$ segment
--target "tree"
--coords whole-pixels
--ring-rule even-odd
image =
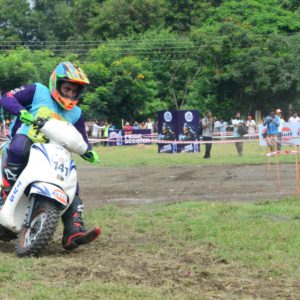
[[[181,109],[185,104],[190,91],[191,85],[201,70],[202,66],[201,62],[194,60],[198,55],[198,49],[194,45],[192,41],[168,30],[152,30],[140,36],[140,39],[132,49],[132,51],[142,59],[147,60],[151,66],[156,81],[158,85],[159,92],[158,97],[164,103],[163,107],[169,109]]]
[[[0,0],[0,31],[1,49],[10,49],[14,47],[19,46],[18,42],[24,42],[32,40],[36,34],[37,30],[37,20],[33,14],[32,16],[28,2],[25,0],[18,0],[14,1],[4,0]]]
[[[132,0],[107,0],[96,7],[96,16],[90,20],[90,29],[94,38],[99,39],[117,38],[127,36],[144,32],[153,27],[159,27],[163,26],[163,17],[166,11],[165,2],[162,0],[150,0],[146,1]]]
[[[100,4],[99,4],[97,0],[74,0],[73,3],[71,14],[69,14],[69,18],[72,18],[73,22],[73,31],[68,39],[71,41],[74,39],[76,41],[87,41],[95,39],[91,31],[91,24],[93,20],[97,15],[97,11]]]
[[[213,7],[210,1],[188,0],[168,0],[166,2],[167,10],[165,16],[165,27],[170,28],[174,31],[178,33],[188,33],[193,25],[197,24],[201,24],[207,17],[209,12],[209,8]]]
[[[92,51],[93,55],[89,58],[91,62],[84,66],[88,75],[92,80],[92,85],[97,85],[97,87],[91,89],[84,99],[83,107],[85,111],[93,111],[93,117],[105,116],[110,118],[115,124],[120,124],[122,118],[129,120],[142,119],[149,115],[149,104],[156,100],[156,86],[151,73],[143,62],[134,56],[128,56],[116,58],[117,54],[110,56],[111,61],[106,60],[105,64],[96,61],[96,57],[101,57],[104,53],[109,52],[107,48],[103,46],[95,51]],[[97,83],[93,83],[94,79]]]
[[[203,103],[209,107],[221,107],[225,111],[229,109],[233,111],[240,110],[246,112],[258,109],[268,110],[279,101],[287,104],[296,100],[296,88],[298,81],[293,63],[293,57],[284,36],[277,34],[284,30],[295,30],[299,28],[300,22],[294,19],[292,13],[285,11],[278,6],[274,6],[274,1],[267,1],[262,3],[257,1],[248,0],[243,2],[229,1],[215,10],[213,15],[209,18],[204,26],[198,29],[194,29],[191,36],[195,43],[204,50],[202,56],[205,60],[205,70],[193,87],[194,91],[191,94],[188,102],[192,105]],[[232,107],[228,107],[230,103]]]
[[[300,4],[298,0],[281,0],[277,2],[284,8],[284,9],[294,11],[299,10],[300,6]]]
[[[0,87],[3,92],[12,89],[19,87],[23,85],[30,84],[36,82],[41,82],[48,85],[50,75],[55,67],[57,63],[56,58],[53,58],[52,53],[44,51],[35,51],[33,52],[27,49],[18,48],[20,49],[12,50],[0,56],[0,70],[1,74],[0,81]]]
[[[32,7],[27,0],[0,0],[0,9],[1,89],[7,89],[32,81],[41,81],[47,84],[49,74],[59,61],[66,60],[77,62],[85,68],[92,82],[88,89],[82,106],[87,116],[103,113],[107,117],[113,116],[117,121],[123,114],[129,117],[133,114],[141,118],[147,115],[154,118],[156,110],[171,109],[200,109],[223,110],[223,118],[235,110],[252,111],[257,108],[268,110],[277,103],[298,105],[300,64],[298,56],[299,50],[299,33],[300,26],[298,2],[293,0],[243,0],[209,0],[205,1],[143,0],[53,0],[30,1]],[[18,49],[21,45],[34,51]],[[129,74],[142,74],[142,77],[133,77]],[[118,111],[118,105],[122,106],[122,111]]]

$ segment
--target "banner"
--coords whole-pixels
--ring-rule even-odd
[[[198,130],[199,118],[199,112],[195,110],[181,110],[179,111],[161,111],[157,113],[158,127],[158,135],[157,139],[164,141],[170,141],[170,143],[158,143],[158,153],[170,153],[193,152],[199,152],[200,150],[199,144],[194,142],[199,140]],[[194,141],[190,143],[190,144],[186,141]],[[184,143],[180,143],[180,141],[184,141]]]
[[[177,111],[160,111],[157,113],[158,127],[158,135],[157,139],[160,140],[172,141],[176,141],[177,133]],[[161,153],[177,153],[177,144],[175,143],[167,143],[169,144],[158,143],[158,152]]]
[[[136,129],[128,131],[115,129],[116,130],[109,130],[108,139],[108,145],[111,146],[122,146],[126,145],[147,144],[151,144],[152,142],[150,137],[146,137],[151,135],[151,130],[149,129]]]
[[[199,139],[198,129],[199,125],[199,112],[195,110],[190,110],[188,111],[178,111],[178,119],[177,117],[178,123],[178,137],[177,152],[181,153],[186,152],[199,152],[200,150],[199,148],[200,144],[194,143],[191,142],[190,144],[184,143],[181,144],[180,141],[198,141]]]

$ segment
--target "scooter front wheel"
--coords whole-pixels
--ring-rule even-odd
[[[21,230],[18,235],[16,243],[16,251],[17,255],[21,257],[30,255],[37,256],[44,250],[50,240],[52,239],[60,218],[60,210],[56,204],[46,199],[36,195],[36,201],[29,227],[23,225]]]

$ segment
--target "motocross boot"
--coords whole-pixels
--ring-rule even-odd
[[[7,197],[11,190],[18,177],[21,173],[24,168],[24,166],[19,164],[14,164],[8,163],[3,167],[2,172],[2,182],[1,186],[0,205],[0,209],[4,204],[5,202]]]
[[[79,196],[76,195],[71,205],[65,213],[63,214],[62,219],[64,225],[64,229],[62,241],[62,245],[65,250],[73,250],[80,246],[80,245],[87,244],[93,241],[100,235],[101,231],[100,227],[97,226],[91,230],[87,231],[82,220],[83,206],[82,202]]]

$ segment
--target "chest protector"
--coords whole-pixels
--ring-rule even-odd
[[[71,123],[72,124],[76,123],[79,119],[81,115],[81,111],[79,107],[75,106],[72,110],[65,110],[54,100],[52,98],[48,88],[40,83],[36,83],[36,90],[31,105],[29,105],[25,108],[33,115],[35,119],[39,117],[48,118],[53,118]],[[35,128],[31,125],[22,124],[16,133],[21,134],[28,136],[33,142],[43,143],[47,142],[47,141],[43,134],[37,132]]]

